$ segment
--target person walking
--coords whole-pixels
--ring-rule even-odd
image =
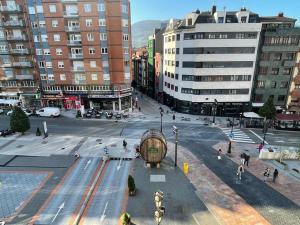
[[[264,172],[263,174],[264,178],[264,182],[266,182],[266,179],[269,177],[270,173],[270,169],[267,167]]]
[[[219,160],[223,159],[221,157],[222,152],[221,147],[218,151],[218,160]]]
[[[123,147],[126,151],[127,147],[127,143],[125,139],[123,141]]]
[[[278,176],[278,174],[279,174],[277,169],[275,169],[273,173],[273,182],[274,184],[276,180]]]
[[[240,181],[242,177],[242,173],[244,173],[244,168],[242,163],[238,168],[237,173],[237,175],[239,179]]]
[[[247,164],[249,164],[250,156],[251,155],[245,154],[245,166],[246,164],[248,168],[249,165]]]
[[[263,148],[264,144],[263,146],[263,143],[260,143],[259,147],[258,145],[259,154]]]

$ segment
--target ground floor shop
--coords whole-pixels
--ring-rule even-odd
[[[88,108],[93,108],[98,110],[117,111],[121,112],[124,111],[131,111],[132,109],[132,98],[131,93],[130,95],[122,96],[113,96],[107,97],[109,96],[90,95],[89,98],[90,107]]]
[[[235,116],[235,117],[240,115],[240,113],[250,111],[250,104],[247,102],[216,102],[218,103],[210,102],[195,102],[185,101],[179,100],[165,93],[164,94],[164,104],[168,106],[173,109],[173,110],[181,113],[185,113],[197,115],[202,115],[213,116],[214,114],[217,116],[223,116],[230,117]]]

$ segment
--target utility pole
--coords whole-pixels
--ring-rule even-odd
[[[160,112],[161,118],[161,123],[160,126],[161,124],[160,128],[161,134],[162,132],[162,122],[163,112],[162,111]]]
[[[177,167],[177,153],[178,139],[178,128],[175,126],[173,126],[173,133],[175,133],[175,160],[174,167]]]

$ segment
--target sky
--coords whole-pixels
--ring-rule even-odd
[[[297,19],[297,25],[300,26],[300,0],[214,0],[147,0],[131,0],[131,18],[133,23],[143,20],[168,20],[171,18],[175,18],[182,19],[187,14],[198,9],[201,11],[206,11],[210,10],[214,2],[217,6],[217,10],[222,11],[226,6],[226,10],[232,11],[239,10],[243,5],[249,10],[257,13],[262,16],[274,16],[278,14],[278,12],[284,12],[284,16],[291,17]]]

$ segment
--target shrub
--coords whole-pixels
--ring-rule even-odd
[[[124,213],[121,215],[121,219],[120,217],[122,225],[127,225],[131,224],[131,219],[129,214],[128,213]]]
[[[136,191],[135,190],[135,184],[134,179],[130,174],[128,177],[128,188],[130,192]]]
[[[21,108],[17,107],[14,107],[13,111],[10,118],[10,125],[12,130],[16,132],[20,132],[23,134],[28,130],[30,129],[30,122],[28,117]]]

